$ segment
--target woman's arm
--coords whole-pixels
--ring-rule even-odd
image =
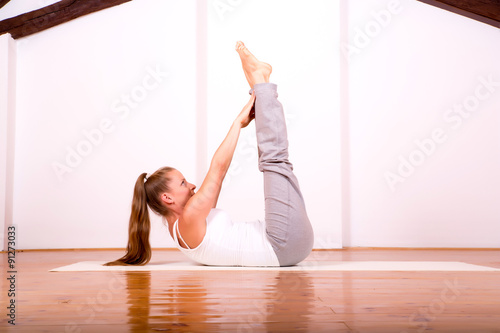
[[[247,126],[254,118],[252,111],[255,99],[253,93],[250,99],[233,123],[227,135],[215,153],[212,159],[209,170],[200,188],[194,196],[189,200],[184,209],[183,219],[186,223],[195,222],[203,223],[210,212],[210,210],[216,206],[222,185],[224,179],[231,163],[238,140],[241,129]]]

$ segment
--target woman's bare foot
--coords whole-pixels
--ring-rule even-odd
[[[272,71],[272,67],[268,64],[260,61],[247,49],[243,42],[238,41],[235,48],[239,55],[242,62],[242,66],[247,80],[251,88],[253,88],[254,84],[261,83],[265,83],[269,82],[269,77]]]

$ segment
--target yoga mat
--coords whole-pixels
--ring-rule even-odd
[[[305,261],[295,266],[285,267],[247,267],[225,266],[206,266],[187,261],[183,262],[153,263],[143,266],[102,266],[106,261],[84,261],[50,270],[51,272],[88,271],[195,271],[199,270],[208,271],[222,271],[239,270],[262,271],[351,271],[483,271],[500,272],[500,269],[461,262],[435,261],[317,261]]]

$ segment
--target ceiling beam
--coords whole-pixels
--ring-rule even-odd
[[[11,18],[0,21],[0,35],[8,32],[15,39],[27,36],[47,29],[69,21],[82,16],[127,2],[133,0],[63,0],[40,9],[33,11]]]
[[[500,28],[500,0],[418,0],[424,3],[435,6],[472,19]]]
[[[0,8],[4,7],[10,0],[0,0]]]

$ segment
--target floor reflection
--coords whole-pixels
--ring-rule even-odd
[[[315,293],[314,286],[308,273],[304,272],[285,272],[281,271],[275,279],[274,291],[268,294],[269,304],[269,309],[266,320],[267,331],[277,331],[276,323],[280,323],[289,322],[288,330],[304,329],[309,331],[309,326],[311,322],[311,315],[314,314],[313,309],[313,304],[315,297]],[[285,328],[284,324],[280,324],[279,328]]]
[[[160,331],[183,332],[216,332],[219,315],[217,309],[220,303],[216,298],[211,297],[207,289],[207,280],[197,274],[169,274],[165,272],[153,275],[153,287],[151,281],[151,272],[126,272],[127,289],[128,321],[131,332]]]
[[[151,287],[151,272],[135,272],[131,271],[129,272],[125,272],[126,280],[127,299],[128,311],[127,313],[129,326],[132,332],[138,332],[143,331],[149,327]]]
[[[247,332],[309,330],[315,310],[314,306],[315,296],[314,282],[306,271],[271,271],[233,271],[163,272],[126,272],[128,316],[128,324],[131,332],[153,332],[160,331],[183,332]]]
[[[292,331],[299,329],[308,331],[312,316],[314,314],[313,305],[315,298],[315,293],[314,286],[308,273],[304,272],[281,271],[277,271],[273,274],[266,274],[266,279],[262,279],[261,290],[256,290],[255,297],[252,304],[248,309],[248,314],[244,321],[238,325],[238,332],[252,332],[259,331],[274,332],[281,331],[285,332]]]

